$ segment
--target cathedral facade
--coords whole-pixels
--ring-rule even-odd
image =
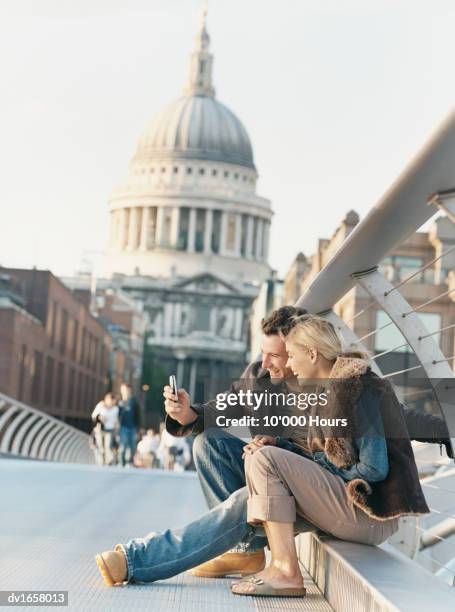
[[[209,380],[238,377],[249,357],[249,323],[252,302],[258,294],[261,283],[271,275],[268,261],[269,237],[272,214],[270,201],[256,194],[257,173],[251,143],[245,128],[233,112],[216,99],[212,79],[213,57],[209,50],[210,41],[204,18],[191,56],[189,79],[182,96],[161,111],[145,129],[130,165],[126,185],[114,190],[109,200],[110,227],[107,260],[107,274],[112,284],[127,291],[144,306],[149,315],[150,327],[146,343],[143,381],[150,386],[154,380],[164,381],[172,373],[176,373],[178,385],[186,387],[194,400],[199,401],[205,397]]]

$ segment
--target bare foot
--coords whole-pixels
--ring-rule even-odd
[[[299,568],[289,573],[285,573],[273,565],[270,566],[261,571],[254,574],[254,578],[259,578],[273,587],[278,589],[283,588],[302,588],[304,585],[304,581]],[[237,593],[249,593],[254,592],[255,588],[254,584],[250,582],[238,581],[231,585],[233,591]]]

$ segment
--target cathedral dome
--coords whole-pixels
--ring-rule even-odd
[[[159,112],[146,129],[141,137],[136,154],[136,158],[147,159],[170,157],[176,159],[197,159],[231,163],[255,169],[251,143],[244,126],[232,111],[213,97],[205,95],[190,95],[182,97]]]
[[[189,81],[183,96],[163,109],[150,123],[140,139],[135,157],[136,161],[161,158],[184,159],[198,159],[236,164],[255,170],[251,142],[242,123],[231,110],[215,99],[215,93],[212,83],[212,67],[213,57],[209,52],[210,39],[206,29],[204,20],[196,39],[196,45],[191,58]]]

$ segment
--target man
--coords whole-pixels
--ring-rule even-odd
[[[191,403],[189,394],[183,389],[178,389],[178,402],[175,402],[170,387],[165,387],[166,430],[174,436],[196,435],[193,447],[194,462],[208,507],[213,508],[223,502],[233,493],[246,486],[243,457],[245,442],[241,439],[223,432],[219,436],[212,430],[204,431],[204,411],[216,411],[215,402],[202,405]],[[246,386],[250,380],[252,385],[257,381],[265,380],[274,385],[274,390],[288,392],[288,384],[296,381],[294,375],[286,366],[288,359],[284,343],[279,335],[281,330],[284,334],[292,323],[291,316],[306,314],[306,310],[292,306],[285,306],[277,310],[262,322],[262,361],[257,361],[247,367],[240,379]],[[199,566],[190,571],[193,575],[208,577],[224,577],[230,575],[245,575],[262,570],[265,566],[264,546],[268,543],[265,537],[257,536],[250,542],[244,543],[215,559]],[[287,448],[291,442],[272,436],[256,435],[252,444],[260,446],[271,444]],[[293,444],[298,444],[303,440],[295,439]],[[215,471],[213,466],[219,466],[220,471]],[[235,383],[231,391],[237,390]],[[242,503],[241,499],[237,497],[237,503]],[[246,488],[244,502],[246,507]],[[249,414],[246,408],[244,413]]]
[[[219,507],[219,517],[212,515],[219,521],[218,528],[220,532],[229,527],[229,515],[241,521],[246,510],[247,492],[245,486],[244,461],[245,441],[227,434],[217,435],[212,430],[204,431],[204,411],[212,412],[216,410],[214,401],[204,405],[192,404],[190,397],[184,389],[179,389],[177,403],[169,387],[165,387],[166,430],[174,436],[196,435],[193,447],[194,462],[209,510]],[[241,378],[243,382],[251,378],[251,384],[266,378],[276,387],[276,391],[291,390],[295,384],[295,378],[286,365],[288,358],[280,332],[285,335],[292,328],[292,316],[306,314],[306,310],[290,306],[285,306],[275,311],[262,322],[262,362],[258,361],[248,366]],[[261,571],[265,566],[264,546],[268,543],[262,535],[255,535],[226,553],[189,571],[194,575],[208,577],[225,577],[231,575],[245,575]],[[402,407],[407,425],[412,437],[423,441],[445,443],[449,454],[451,450],[446,428],[442,419]],[[306,432],[296,430],[290,438],[257,435],[247,447],[253,450],[271,444],[304,455],[306,448]],[[228,512],[220,505],[232,495]],[[245,504],[245,510],[240,507]]]
[[[120,387],[121,400],[119,404],[120,440],[120,452],[121,464],[124,468],[126,464],[126,452],[129,450],[128,464],[133,466],[133,459],[136,451],[139,422],[139,417],[140,409],[138,401],[133,395],[131,384],[122,383]]]

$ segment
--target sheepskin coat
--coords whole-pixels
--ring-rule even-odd
[[[389,381],[374,374],[364,359],[353,356],[339,356],[333,366],[328,384],[328,403],[323,412],[324,417],[335,418],[347,418],[350,425],[348,431],[352,437],[344,437],[340,429],[309,426],[308,442],[311,452],[324,451],[328,459],[338,468],[346,468],[358,462],[359,458],[354,438],[355,420],[358,400],[368,387],[376,399],[383,423],[388,452],[389,472],[387,478],[383,481],[369,483],[362,479],[356,479],[346,482],[347,492],[353,503],[375,519],[384,520],[407,515],[421,515],[429,512],[420,483],[409,436],[398,400]],[[311,413],[322,415],[322,408],[315,407]]]

